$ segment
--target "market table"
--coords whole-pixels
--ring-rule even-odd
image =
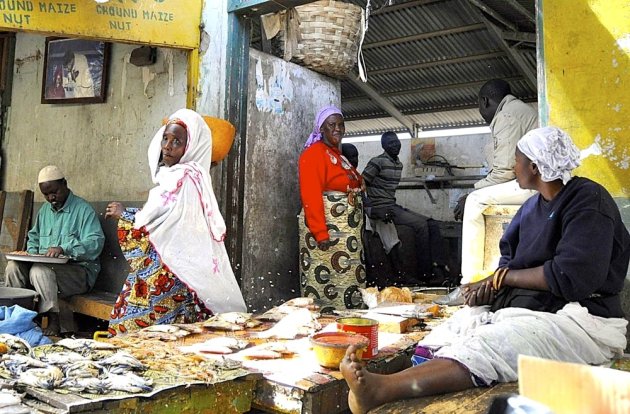
[[[511,383],[501,383],[491,387],[477,388],[441,395],[403,400],[386,404],[374,409],[369,412],[371,414],[405,414],[409,413],[440,414],[448,413],[453,414],[483,414],[487,413],[489,407],[495,397],[506,394],[518,394],[518,383],[515,382]]]
[[[320,413],[333,414],[348,412],[347,398],[348,386],[339,371],[321,367],[317,361],[307,336],[301,335],[294,339],[260,338],[267,329],[269,325],[252,329],[226,332],[206,329],[172,341],[161,341],[157,339],[143,339],[133,335],[118,337],[105,341],[122,347],[148,366],[145,376],[154,380],[154,390],[143,394],[129,394],[123,393],[99,395],[82,394],[27,388],[28,402],[41,412],[57,413],[102,412],[114,413],[171,412],[244,413],[252,408],[272,413],[316,414]],[[415,345],[427,332],[418,330],[405,333],[379,332],[379,354],[367,362],[369,371],[381,373],[394,373],[411,366],[410,358]],[[184,354],[180,347],[192,347],[218,336],[226,336],[244,340],[251,345],[239,352],[224,356]],[[294,350],[282,358],[266,360],[251,359],[247,354],[254,347],[279,343]],[[220,369],[209,376],[208,383],[204,383],[205,377],[190,376],[190,371],[204,371],[198,364],[206,364],[207,358],[219,365],[223,362],[234,360],[240,362],[239,372],[234,372],[232,368]],[[325,330],[336,330],[335,316],[325,316],[318,320]],[[434,319],[426,324],[439,323],[440,319]],[[197,378],[191,382],[186,378]]]
[[[256,382],[251,406],[267,413],[287,413],[332,414],[348,412],[347,397],[349,389],[340,371],[323,368],[317,362],[311,349],[308,337],[300,337],[290,340],[272,339],[260,339],[256,337],[257,331],[209,332],[192,335],[177,343],[190,346],[220,335],[231,336],[249,341],[256,345],[281,342],[296,352],[291,357],[271,360],[250,360],[245,357],[248,349],[229,355],[229,358],[240,361],[245,369],[260,376]],[[411,365],[410,359],[415,343],[427,333],[419,331],[403,334],[379,333],[379,354],[367,363],[371,371],[383,373],[391,373],[399,371]],[[319,319],[322,326],[332,328],[330,324],[334,324],[335,317],[324,317]]]
[[[245,413],[251,410],[251,405],[256,383],[261,377],[255,374],[251,374],[244,377],[214,384],[206,385],[202,384],[184,385],[163,390],[149,397],[130,395],[117,399],[105,397],[95,400],[86,399],[74,394],[64,394],[28,387],[26,393],[30,398],[23,400],[24,404],[37,412],[51,414],[74,413],[88,412],[98,414],[115,413],[113,414],[148,413],[154,414],[167,413],[203,412],[209,414]]]
[[[59,391],[51,391],[30,387],[25,388],[27,398],[23,401],[37,412],[54,414],[90,412],[103,413],[177,413],[181,412],[228,413],[244,413],[253,408],[274,413],[322,413],[331,414],[347,412],[348,387],[340,372],[319,366],[311,349],[308,337],[299,337],[293,340],[257,339],[256,332],[243,331],[227,332],[204,331],[175,341],[140,343],[134,344],[131,339],[114,338],[119,346],[121,341],[129,344],[126,351],[159,354],[166,349],[174,350],[182,346],[190,346],[217,336],[231,336],[247,340],[256,345],[281,342],[296,351],[291,357],[275,360],[249,360],[236,353],[228,357],[243,363],[241,371],[225,379],[217,378],[215,383],[205,384],[200,381],[185,382],[182,378],[166,379],[160,371],[160,364],[165,366],[171,362],[168,358],[158,362],[144,374],[154,380],[154,390],[148,393],[136,394],[120,393],[98,395]],[[378,355],[368,363],[372,371],[384,373],[396,372],[409,366],[413,347],[424,332],[405,334],[379,333],[380,350]],[[323,325],[335,322],[333,318],[322,318]],[[190,361],[183,371],[196,363]]]
[[[340,372],[315,366],[311,363],[312,355],[296,359],[294,364],[283,368],[281,364],[263,373],[263,378],[257,382],[253,403],[253,407],[265,412],[274,413],[306,414],[336,414],[349,412],[347,401],[349,389]],[[485,414],[494,398],[503,394],[518,393],[518,383],[508,383],[486,388],[476,388],[448,394],[407,400],[386,404],[371,411],[371,414],[407,413],[416,412],[429,413]],[[390,334],[379,332],[380,353],[367,363],[368,371],[385,374],[398,372],[411,366],[411,357],[416,343],[429,332],[416,331],[403,334]],[[441,318],[428,321],[429,326],[440,323]],[[301,371],[297,366],[304,367]],[[452,308],[449,313],[456,309]]]
[[[257,382],[253,403],[255,408],[272,413],[305,414],[334,414],[348,412],[347,398],[349,389],[340,371],[323,368],[318,365],[312,352],[302,354],[290,361],[279,361],[275,364],[264,361],[257,361],[244,365],[252,369],[258,369],[263,374],[263,378]],[[390,334],[379,332],[379,344],[386,344],[380,346],[379,354],[368,362],[368,369],[373,372],[384,373],[392,373],[400,371],[411,365],[410,358],[416,343],[426,333],[418,332],[403,334]]]

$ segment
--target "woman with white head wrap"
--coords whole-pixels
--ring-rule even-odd
[[[541,175],[541,179],[545,182],[550,182],[561,178],[565,185],[571,177],[571,171],[579,166],[580,154],[578,149],[574,144],[568,134],[558,127],[548,126],[530,131],[521,138],[517,143],[517,147],[520,152],[536,164]]]
[[[540,192],[524,203],[513,219],[500,242],[502,256],[495,274],[481,283],[467,285],[464,289],[468,304],[474,305],[492,303],[494,308],[513,306],[555,312],[567,303],[576,300],[593,314],[606,317],[617,317],[623,315],[618,294],[623,286],[627,268],[630,257],[630,238],[614,201],[604,187],[586,178],[571,176],[571,171],[579,165],[580,153],[568,134],[558,127],[550,126],[531,130],[517,143],[515,171],[520,188],[535,190]],[[503,289],[495,301],[490,283],[500,286],[511,286],[517,289]]]
[[[212,148],[211,132],[203,118],[193,110],[181,109],[171,115],[165,125],[160,128],[149,145],[148,156],[152,179],[156,186],[151,190],[147,201],[142,209],[122,209],[121,203],[109,203],[106,217],[119,218],[119,242],[132,269],[112,310],[109,332],[113,335],[155,324],[179,322],[195,322],[204,318],[208,311],[216,314],[231,311],[246,311],[246,306],[232,270],[223,241],[226,228],[213,191],[209,173]]]
[[[598,365],[622,354],[626,344],[627,321],[623,317],[619,294],[622,289],[630,260],[630,236],[621,218],[619,210],[609,193],[600,185],[586,178],[570,177],[570,171],[578,165],[579,152],[567,134],[557,127],[535,129],[525,135],[517,145],[515,170],[519,186],[540,192],[527,200],[518,211],[500,241],[501,257],[499,266],[493,275],[479,282],[461,286],[468,304],[430,332],[418,345],[432,350],[433,359],[390,376],[369,373],[356,358],[354,346],[349,348],[339,368],[350,387],[349,403],[353,412],[367,412],[373,407],[395,400],[462,390],[470,387],[518,380],[517,361],[520,354],[562,361]]]

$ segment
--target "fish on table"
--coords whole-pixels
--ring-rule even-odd
[[[109,373],[104,380],[107,385],[108,385],[109,389],[134,393],[147,392],[152,390],[152,380],[141,377],[131,372],[128,372],[123,375],[119,374]]]
[[[4,344],[8,347],[9,353],[18,353],[24,355],[33,356],[33,352],[32,348],[28,342],[23,339],[13,335],[9,334],[0,334],[0,343]]]
[[[17,380],[18,384],[51,390],[59,386],[63,380],[63,372],[57,366],[50,365],[45,368],[32,368],[20,373]]]
[[[64,381],[60,384],[60,388],[65,389],[72,392],[86,392],[94,394],[104,394],[109,392],[110,390],[109,384],[104,380],[99,378],[93,377],[71,377],[63,380]]]

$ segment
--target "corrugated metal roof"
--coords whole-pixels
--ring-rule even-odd
[[[413,122],[422,130],[428,130],[477,126],[487,125],[480,116],[477,108],[472,108],[448,111],[428,112],[409,116]],[[346,137],[354,136],[373,135],[381,134],[386,131],[405,132],[406,130],[398,121],[391,117],[376,118],[364,119],[356,121],[346,121]],[[534,101],[533,103],[528,103],[535,109],[537,105]]]
[[[491,79],[498,78],[506,79],[511,85],[514,95],[527,101],[536,101],[535,0],[372,0],[369,27],[365,37],[363,51],[368,76],[367,85],[405,116],[423,128],[440,128],[484,124],[477,110],[477,93],[482,84]],[[341,82],[342,103],[348,134],[357,135],[382,132],[388,129],[400,130],[404,128],[401,123],[389,115],[377,101],[372,99],[358,86],[347,79]],[[368,0],[346,0],[365,8]]]

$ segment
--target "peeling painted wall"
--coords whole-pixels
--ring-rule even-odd
[[[117,43],[112,45],[106,102],[99,104],[40,104],[45,36],[17,33],[16,46],[11,107],[8,111],[6,135],[2,144],[4,189],[10,191],[34,189],[36,201],[44,200],[35,184],[38,170],[48,164],[57,163],[66,173],[70,187],[79,195],[91,201],[123,200],[132,201],[144,201],[152,185],[147,162],[146,152],[150,140],[161,123],[162,118],[186,105],[187,52],[159,47],[157,64],[142,68],[126,63],[132,50],[138,46]]]
[[[298,246],[297,216],[301,207],[299,194],[297,162],[318,110],[323,106],[340,103],[340,82],[273,56],[250,49],[248,119],[246,143],[245,200],[243,255],[241,262],[243,279],[242,288],[247,303],[252,311],[260,311],[299,295]]]
[[[203,26],[200,49],[200,72],[198,89],[199,93],[196,110],[203,114],[223,118],[223,110],[225,102],[225,91],[226,77],[230,70],[226,66],[227,28],[227,0],[213,0],[204,2],[202,13]]]
[[[544,65],[544,110],[541,119],[548,118],[548,124],[560,126],[569,132],[580,149],[588,149],[589,156],[575,172],[603,184],[614,197],[626,199],[626,210],[630,194],[630,100],[630,4],[627,0],[538,0],[539,22],[542,17],[542,54]]]
[[[539,80],[539,99],[542,103],[541,120],[548,119],[548,124],[560,126],[570,134],[579,148],[588,156],[574,174],[590,178],[605,186],[612,195],[620,209],[625,226],[630,228],[630,96],[630,3],[626,0],[538,0],[538,27],[542,27],[542,42],[539,46],[539,73],[544,75]],[[630,270],[621,296],[622,306],[627,318],[630,313]],[[626,336],[630,345],[630,330]]]

